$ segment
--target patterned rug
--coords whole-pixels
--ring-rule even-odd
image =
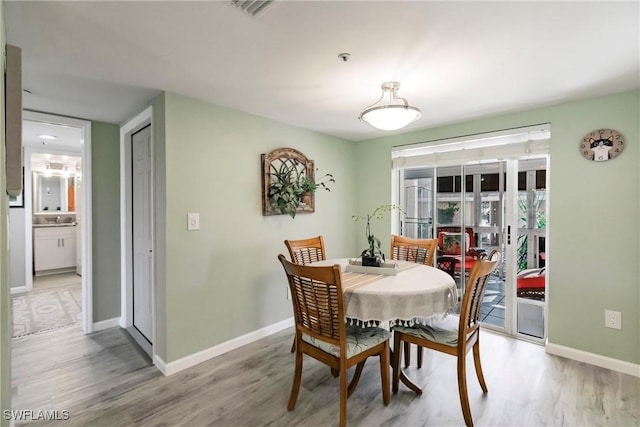
[[[12,296],[13,314],[13,338],[54,329],[79,323],[81,319],[81,287],[76,285],[43,290],[35,290],[26,294]]]

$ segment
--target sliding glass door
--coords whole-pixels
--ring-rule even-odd
[[[496,250],[501,254],[501,261],[490,278],[481,309],[481,319],[485,326],[536,340],[544,340],[544,304],[546,292],[544,274],[546,231],[546,155],[537,158],[462,162],[456,165],[412,167],[397,169],[398,201],[405,211],[400,215],[399,232],[410,238],[438,238],[438,252],[435,258],[455,258],[454,278],[462,295],[465,289],[466,279],[476,260]]]
[[[545,318],[547,289],[546,285],[547,199],[547,158],[522,160],[518,162],[517,231],[515,254],[516,284],[515,288],[516,308],[516,315],[514,321],[514,329],[520,335],[542,340],[545,338]]]

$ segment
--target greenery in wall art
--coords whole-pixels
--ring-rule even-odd
[[[263,205],[263,215],[281,215],[288,214],[294,219],[297,213],[307,213],[315,211],[315,192],[320,189],[330,191],[329,185],[336,182],[333,175],[328,173],[315,180],[314,162],[295,149],[289,148],[282,148],[262,155]]]

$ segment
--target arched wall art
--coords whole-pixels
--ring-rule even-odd
[[[287,214],[295,218],[296,213],[311,213],[315,211],[315,196],[314,191],[308,191],[309,184],[315,183],[314,170],[314,161],[308,158],[301,152],[292,148],[280,148],[261,155],[262,165],[262,203],[263,215],[282,215]]]

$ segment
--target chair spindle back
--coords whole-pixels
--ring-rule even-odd
[[[314,262],[325,260],[326,256],[323,237],[321,236],[311,238],[298,240],[285,240],[285,245],[286,245],[290,255],[291,261],[297,264],[305,265]]]
[[[407,261],[432,266],[433,264],[433,259],[437,246],[437,239],[417,239],[405,237],[404,236],[392,235],[391,238],[391,260],[398,260]]]
[[[343,304],[340,269],[338,265],[322,267],[300,265],[287,261],[283,255],[278,255],[287,275],[292,298],[297,333],[303,333],[322,340],[339,345],[340,337],[345,335],[344,309]]]
[[[479,318],[484,293],[487,285],[488,279],[498,262],[489,260],[476,260],[466,283],[466,288],[461,305],[459,331],[460,336],[458,340],[465,340],[467,335],[477,329],[480,324],[478,320]]]

